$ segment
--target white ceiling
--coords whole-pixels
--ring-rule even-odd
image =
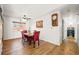
[[[13,17],[22,17],[23,15],[27,15],[27,17],[35,18],[40,16],[46,13],[53,11],[53,9],[58,8],[64,5],[62,4],[4,4],[3,6],[2,4],[3,11],[3,15],[5,15]]]
[[[63,15],[65,14],[69,15],[67,14],[72,13],[74,14],[75,13],[79,14],[79,4],[70,4],[68,5],[67,5],[61,9],[61,11]]]

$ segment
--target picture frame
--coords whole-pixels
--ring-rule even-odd
[[[43,20],[38,20],[40,21],[36,21],[36,28],[43,28]]]
[[[58,15],[59,14],[55,13],[51,15],[52,25],[53,26],[58,26]]]

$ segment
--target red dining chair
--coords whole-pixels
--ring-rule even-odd
[[[28,30],[24,30],[21,32],[22,36],[22,40],[24,43],[27,39],[28,42],[28,36],[23,34],[28,32],[26,31]]]
[[[34,32],[33,41],[33,46],[35,49],[35,44],[38,40],[38,47],[39,45],[39,37],[40,31],[36,31]]]

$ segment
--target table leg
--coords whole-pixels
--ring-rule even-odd
[[[31,40],[29,40],[29,45],[31,45]]]

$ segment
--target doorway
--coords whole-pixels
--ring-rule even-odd
[[[73,39],[76,39],[76,28],[74,24],[75,24],[75,21],[71,22],[72,21],[67,21],[67,19],[62,19],[62,42],[60,43],[65,42],[69,39],[75,41],[77,41]]]
[[[75,35],[75,31],[74,27],[67,27],[67,37],[71,37],[69,36],[74,37]]]

